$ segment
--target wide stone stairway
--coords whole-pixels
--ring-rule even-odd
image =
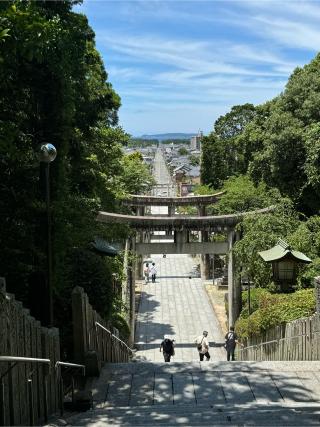
[[[320,362],[224,362],[226,355],[223,347],[224,335],[205,293],[204,285],[199,277],[192,276],[190,272],[196,260],[186,255],[180,255],[151,256],[157,267],[157,283],[142,284],[140,305],[136,326],[135,359],[130,363],[119,364],[111,363],[104,366],[99,376],[91,384],[93,403],[92,409],[65,419],[67,425],[82,426],[209,426],[320,426]],[[211,362],[199,362],[194,340],[205,328],[209,333]],[[174,360],[170,363],[164,363],[158,347],[165,333],[176,340]],[[160,151],[156,153],[154,174],[159,184],[168,183],[170,178]],[[152,214],[166,214],[161,207],[153,207]]]
[[[212,426],[223,425],[246,426],[250,425],[261,426],[301,426],[320,425],[320,362],[232,362],[148,363],[110,364],[104,367],[100,376],[93,385],[93,409],[68,419],[69,425],[101,426],[130,425],[149,426],[156,425],[175,426],[173,425],[196,426],[208,425]]]

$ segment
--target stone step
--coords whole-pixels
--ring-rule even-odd
[[[151,407],[167,405],[184,405],[195,406],[202,402],[208,405],[225,404],[246,404],[254,402],[262,403],[287,402],[320,402],[320,362],[293,362],[289,364],[280,362],[268,362],[252,364],[242,362],[230,363],[219,362],[218,364],[214,363],[195,364],[191,366],[187,364],[141,364],[137,366],[127,365],[108,366],[93,386],[93,399],[95,404],[113,407],[137,407],[147,405]]]
[[[267,361],[263,362],[247,361],[236,361],[232,362],[222,361],[215,361],[203,362],[194,361],[190,362],[172,362],[168,363],[160,362],[119,363],[111,363],[104,366],[100,375],[111,372],[114,373],[140,373],[161,372],[174,373],[190,371],[257,371],[261,370],[266,371],[315,371],[320,370],[320,361]]]
[[[147,363],[115,364],[104,367],[100,376],[92,385],[94,409],[68,419],[67,423],[71,425],[102,426],[138,426],[163,425],[170,426],[181,425],[190,426],[209,425],[266,426],[306,426],[320,425],[320,362],[316,361],[300,362],[241,362],[229,363],[225,362],[193,363]]]
[[[185,406],[175,407],[165,405],[157,408],[152,407],[136,408],[111,408],[102,410],[97,409],[80,415],[67,420],[69,425],[80,426],[84,425],[89,426],[112,426],[116,425],[131,426],[139,425],[140,426],[161,425],[172,426],[176,425],[193,426],[207,425],[266,426],[298,426],[309,425],[307,426],[319,425],[320,421],[320,409],[318,405],[314,406],[306,404],[304,405],[285,406],[275,405],[244,405],[232,406],[228,405],[210,408],[199,406],[196,408],[189,408]]]

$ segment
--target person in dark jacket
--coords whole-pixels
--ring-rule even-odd
[[[232,326],[230,326],[229,331],[225,336],[225,348],[227,352],[227,360],[230,361],[230,357],[233,362],[235,360],[235,356],[234,354],[236,346],[239,343],[237,334],[234,331],[234,327]]]
[[[171,357],[174,356],[174,343],[175,341],[170,339],[167,335],[165,335],[163,340],[160,345],[160,353],[162,350],[164,359],[165,362],[170,362]]]

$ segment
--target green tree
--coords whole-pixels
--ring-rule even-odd
[[[289,202],[284,201],[272,212],[266,214],[254,215],[249,215],[243,220],[239,226],[242,236],[241,240],[234,245],[234,252],[236,259],[238,269],[241,269],[243,274],[258,287],[268,287],[271,283],[271,268],[270,264],[266,264],[259,255],[258,252],[268,249],[275,245],[279,238],[286,240],[289,235],[299,226],[299,219]]]
[[[199,156],[194,155],[190,155],[189,157],[189,161],[192,166],[196,166],[200,165],[200,160]]]
[[[246,103],[248,104],[233,106],[229,112],[223,116],[220,116],[216,121],[214,125],[214,131],[218,138],[222,140],[224,148],[224,163],[226,170],[226,175],[231,176],[238,173],[246,173],[246,163],[244,159],[244,150],[245,146],[240,142],[239,138],[244,131],[246,127],[254,118],[256,114],[256,109],[252,104]]]
[[[319,199],[319,189],[315,172],[318,163],[317,126],[319,119],[319,112],[316,107],[319,96],[319,87],[320,75],[319,68],[320,58],[318,54],[313,61],[302,68],[297,68],[290,77],[283,93],[273,100],[258,108],[256,117],[246,128],[241,139],[247,147],[246,152],[246,157],[249,162],[249,172],[256,182],[262,179],[269,185],[278,187],[282,194],[290,196],[297,204],[298,208],[308,215],[318,213],[320,208]]]
[[[229,112],[223,116],[219,117],[214,124],[214,131],[218,137],[224,140],[230,140],[236,137],[242,133],[249,122],[251,122],[255,115],[255,109],[254,105],[248,103],[246,104],[233,106]]]
[[[120,187],[125,194],[137,194],[144,193],[150,190],[155,183],[154,179],[149,170],[147,165],[143,163],[142,157],[140,153],[133,153],[128,155],[124,156],[121,162],[122,169],[122,173],[119,177],[119,181]]]
[[[182,156],[188,155],[189,152],[188,151],[185,147],[180,147],[178,150],[179,155]]]
[[[268,189],[265,183],[261,182],[257,185],[246,175],[242,175],[238,177],[232,177],[225,181],[223,189],[225,192],[214,207],[217,213],[222,214],[227,214],[239,212],[245,212],[270,206],[282,201],[282,198],[278,190],[274,188]]]
[[[303,172],[303,168],[305,157],[305,151],[302,137],[303,133],[301,121],[288,112],[283,112],[275,107],[270,115],[266,120],[263,133],[263,146],[259,152],[254,156],[250,164],[249,170],[252,177],[256,180],[263,180],[272,187],[277,186],[282,193],[294,198],[299,194],[305,180],[305,176]]]
[[[224,180],[228,177],[228,174],[226,164],[226,160],[224,154],[224,145],[221,139],[218,138],[216,134],[212,132],[208,136],[204,136],[202,140],[202,151],[200,171],[201,181],[202,184],[208,185],[214,188],[221,188]]]
[[[54,280],[54,297],[57,302],[63,292],[64,274],[69,269],[70,253],[75,250],[86,251],[95,237],[125,236],[128,232],[126,227],[104,227],[95,220],[99,209],[111,210],[119,208],[117,201],[125,189],[116,187],[123,172],[123,154],[121,146],[127,143],[128,137],[121,129],[115,127],[120,100],[110,84],[100,56],[95,47],[94,34],[85,16],[72,12],[73,1],[29,1],[20,2],[8,1],[0,4],[0,27],[7,29],[7,36],[1,38],[0,82],[0,156],[1,160],[0,177],[0,208],[1,220],[0,239],[3,244],[0,262],[0,273],[7,278],[8,290],[27,303],[34,273],[45,275],[46,267],[46,226],[43,187],[43,166],[39,169],[38,148],[42,142],[52,142],[56,147],[59,154],[51,166],[52,225]],[[97,255],[92,254],[87,261],[94,267]],[[88,281],[92,270],[88,267],[83,272],[87,271]],[[103,287],[105,283],[101,280],[97,286]],[[37,304],[44,305],[44,299]]]

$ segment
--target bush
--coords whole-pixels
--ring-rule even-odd
[[[250,310],[252,314],[255,311],[260,308],[260,304],[263,297],[264,296],[269,293],[266,289],[262,288],[254,288],[250,290]],[[241,317],[245,318],[249,316],[248,295],[248,291],[244,291],[243,293],[242,291],[242,307]]]
[[[130,328],[127,322],[122,315],[118,313],[114,313],[111,320],[112,326],[118,329],[120,337],[123,341],[127,342],[129,338],[130,334]]]
[[[314,313],[315,307],[315,298],[313,289],[301,290],[291,294],[272,294],[265,290],[259,290],[257,289],[253,291],[252,309],[255,305],[256,309],[249,317],[246,305],[236,323],[236,328],[237,332],[241,338],[247,338],[251,335],[258,335],[275,326],[301,318],[310,316]],[[247,291],[243,297],[245,302],[247,297]]]

